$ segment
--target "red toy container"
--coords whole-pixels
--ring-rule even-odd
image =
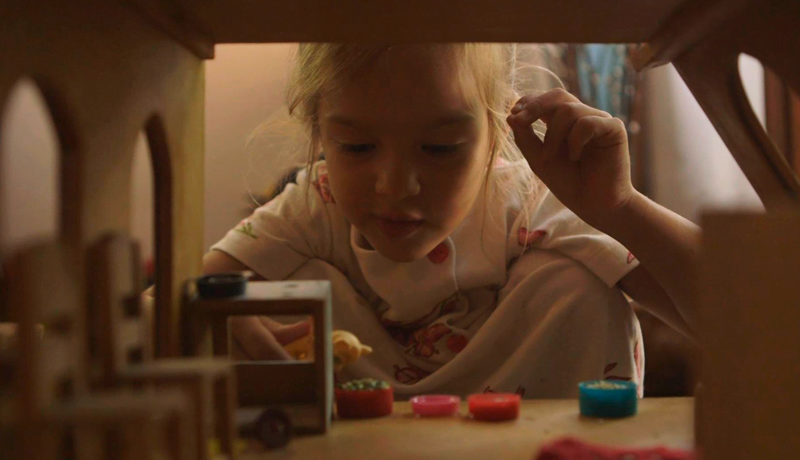
[[[416,415],[423,417],[435,417],[452,416],[458,413],[460,402],[460,397],[451,395],[422,395],[413,397],[409,400],[413,411]]]
[[[386,416],[392,414],[394,398],[392,387],[387,388],[369,389],[357,389],[353,390],[340,388],[335,388],[335,392],[337,416],[343,418],[372,418]]]
[[[519,394],[493,393],[471,394],[467,399],[470,412],[475,420],[494,421],[512,420],[518,418],[521,398]]]

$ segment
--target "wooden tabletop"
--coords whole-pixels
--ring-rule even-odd
[[[406,460],[447,459],[462,460],[494,458],[532,460],[543,443],[568,435],[594,443],[642,447],[660,445],[676,448],[691,448],[693,441],[693,400],[689,398],[649,398],[639,401],[639,414],[628,419],[612,420],[581,418],[578,412],[578,403],[574,400],[541,400],[523,401],[520,418],[512,422],[491,423],[453,417],[444,419],[418,419],[412,415],[410,406],[404,402],[395,403],[394,415],[385,418],[356,421],[336,420],[328,434],[294,438],[286,448],[273,452],[245,455],[244,460],[269,459],[313,459],[380,460],[401,459]],[[461,413],[466,415],[467,409],[463,403]]]

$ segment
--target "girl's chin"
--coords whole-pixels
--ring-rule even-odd
[[[377,238],[364,238],[365,248],[378,251],[384,257],[394,262],[401,263],[407,263],[425,257],[430,251],[426,251],[427,245],[421,244],[414,238],[404,239],[398,240],[384,237],[376,234]]]

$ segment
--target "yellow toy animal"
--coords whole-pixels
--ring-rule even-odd
[[[341,330],[334,330],[331,335],[332,339],[334,366],[335,370],[340,370],[345,366],[354,362],[361,357],[372,353],[372,348],[361,343],[355,335],[347,331]],[[291,356],[298,360],[314,360],[313,335],[309,334],[307,336],[285,345],[284,348]]]

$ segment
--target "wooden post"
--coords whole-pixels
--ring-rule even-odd
[[[797,434],[800,418],[800,372],[797,367],[800,362],[800,290],[797,277],[800,272],[800,213],[793,212],[770,214],[718,214],[706,216],[703,221],[704,277],[700,334],[704,347],[702,374],[702,397],[699,401],[697,427],[705,460],[785,459],[795,457],[800,448],[800,438]]]

